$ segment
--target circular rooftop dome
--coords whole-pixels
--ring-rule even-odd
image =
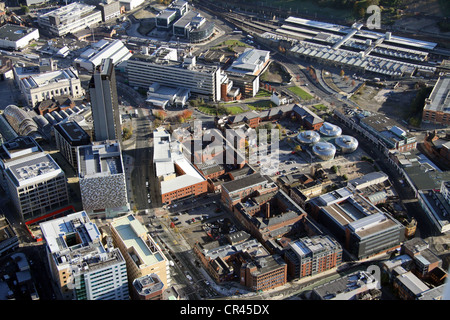
[[[336,148],[333,144],[326,142],[317,142],[313,147],[313,153],[318,157],[323,160],[329,160],[333,159],[336,152]]]
[[[335,140],[335,144],[340,148],[343,153],[349,153],[353,152],[357,149],[358,145],[358,140],[355,138],[351,136],[345,135],[344,135],[337,137]]]
[[[309,131],[304,131],[300,133],[297,135],[297,139],[300,143],[304,144],[308,144],[308,145],[317,143],[320,139],[320,135],[316,131],[308,130]]]
[[[324,122],[320,129],[320,133],[328,137],[336,137],[341,135],[342,133],[342,129],[339,127],[328,122]]]

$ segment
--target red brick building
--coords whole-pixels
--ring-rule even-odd
[[[253,262],[243,264],[240,270],[240,284],[245,286],[256,292],[269,290],[286,284],[287,280],[287,265],[278,255],[263,257]]]
[[[253,173],[247,177],[227,182],[222,185],[221,199],[224,205],[228,207],[231,210],[238,203],[243,199],[258,191],[262,194],[277,190],[277,186],[273,182],[269,182],[265,177],[258,173]]]
[[[423,109],[422,121],[426,123],[432,123],[445,125],[450,126],[450,76],[449,76],[439,78],[429,96],[425,101],[425,105]]]

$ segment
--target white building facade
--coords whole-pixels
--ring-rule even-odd
[[[38,23],[40,27],[57,36],[63,36],[67,34],[76,32],[96,24],[102,22],[102,16],[101,11],[97,10],[95,6],[76,2],[70,4],[59,8],[42,15],[38,16]]]
[[[85,95],[85,91],[81,85],[81,81],[76,70],[72,67],[69,68],[25,76],[22,76],[20,80],[18,80],[20,89],[30,106],[34,107],[38,102],[60,96],[65,95],[75,98],[79,98]]]
[[[82,211],[60,218],[51,220],[40,224],[43,236],[46,242],[46,251],[52,277],[61,290],[63,300],[129,300],[128,280],[125,260],[119,249],[113,247],[110,242],[104,247],[101,242],[101,234],[98,228],[89,218],[86,212]]]

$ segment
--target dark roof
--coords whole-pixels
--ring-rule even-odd
[[[324,122],[323,119],[318,116],[313,112],[308,109],[307,107],[301,106],[296,104],[293,109],[293,113],[294,112],[297,114],[302,117],[303,121],[305,121],[309,123],[314,125],[315,124],[322,123]]]
[[[64,138],[68,142],[73,146],[85,145],[90,143],[90,138],[86,131],[82,129],[78,123],[74,121],[68,121],[70,122],[59,123],[54,126],[54,129],[58,131]]]
[[[30,33],[37,29],[25,27],[11,24],[7,24],[0,27],[0,38],[3,39],[7,39],[11,41],[17,41],[26,36]]]
[[[248,176],[244,177],[240,179],[230,181],[223,184],[222,187],[226,189],[229,192],[233,192],[242,189],[250,187],[255,185],[267,183],[268,181],[266,178],[259,173],[255,173]]]
[[[233,116],[231,116],[228,118],[229,122],[234,123],[242,122],[245,121],[259,117],[260,117],[259,113],[253,110],[248,112],[238,114]]]

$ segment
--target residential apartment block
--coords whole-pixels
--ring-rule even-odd
[[[38,25],[44,30],[56,36],[64,36],[69,33],[73,33],[92,26],[98,23],[102,22],[102,14],[100,10],[97,10],[95,6],[77,2],[75,2],[38,16]]]
[[[288,265],[288,270],[289,276],[295,279],[317,274],[336,267],[340,265],[342,261],[342,246],[336,241],[327,235],[325,236],[318,236],[302,238],[289,243],[289,249],[285,251],[285,259]]]
[[[120,145],[116,140],[112,141],[94,142],[90,145],[82,146],[78,147],[78,168],[79,182],[83,208],[88,214],[93,215],[107,217],[115,217],[121,214],[126,213],[131,209],[128,200],[124,170]]]
[[[128,300],[129,296],[126,263],[120,249],[114,248],[110,242],[104,247],[102,243],[101,233],[98,228],[89,218],[86,212],[82,211],[56,219],[41,223],[40,227],[46,243],[45,247],[52,277],[59,288],[63,299],[68,300]]]
[[[251,262],[247,262],[242,265],[240,271],[240,283],[245,286],[256,292],[265,291],[284,285],[287,281],[287,266],[280,256],[276,255],[272,255],[267,257],[263,257]]]
[[[248,287],[251,291],[265,291],[285,284],[287,280],[287,268],[286,264],[279,255],[271,256],[264,246],[255,239],[248,239],[248,233],[241,238],[236,232],[227,237],[230,244],[219,245],[218,241],[203,244],[198,242],[194,247],[194,251],[197,255],[212,278],[218,283],[231,280],[235,277],[239,277],[241,285]],[[236,241],[231,240],[236,237]]]
[[[2,171],[4,186],[15,208],[25,222],[29,220],[34,219],[52,211],[68,205],[69,200],[66,177],[63,171],[49,154],[46,154],[38,144],[31,137],[19,137],[3,144],[0,153]]]
[[[114,245],[121,251],[126,261],[128,276],[129,286],[132,287],[135,280],[141,281],[143,277],[155,274],[164,285],[164,290],[167,289],[170,283],[170,277],[168,261],[161,249],[152,237],[148,233],[147,229],[139,222],[133,214],[129,214],[115,219],[110,223],[111,234],[114,241]]]

